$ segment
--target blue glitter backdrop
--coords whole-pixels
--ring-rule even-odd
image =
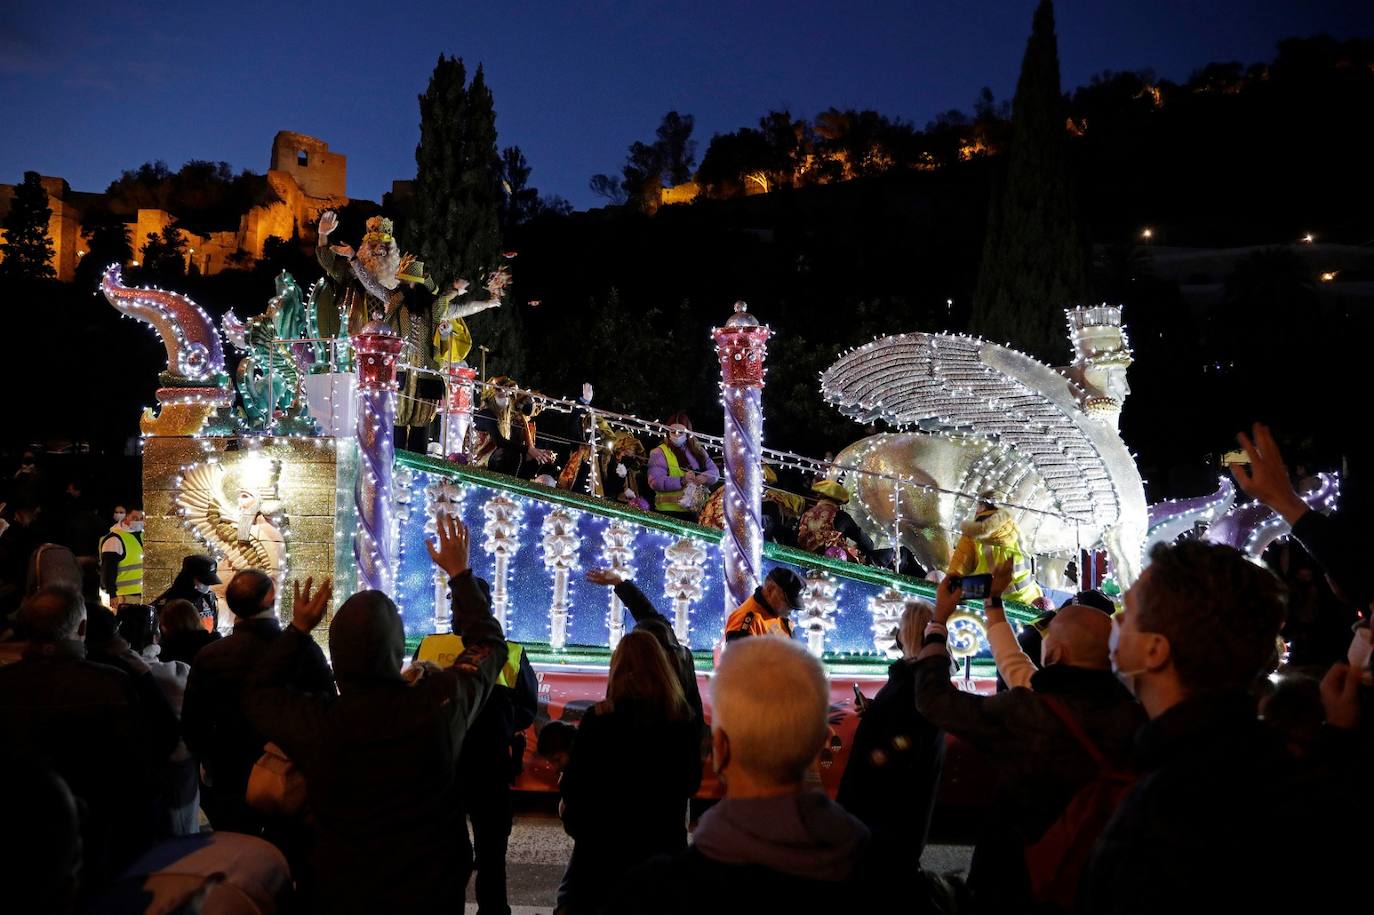
[[[417,470],[410,481],[409,514],[400,521],[397,596],[408,636],[418,637],[434,632],[435,572],[425,548],[426,487],[440,478],[455,479],[464,491],[460,515],[471,530],[471,564],[476,574],[491,581],[494,575],[494,557],[483,548],[484,504],[499,492],[514,500],[523,512],[517,537],[519,551],[509,562],[507,632],[512,639],[527,643],[548,643],[550,635],[549,608],[552,602],[554,574],[545,568],[540,525],[556,505],[519,492],[516,485],[497,485],[470,471],[454,469],[456,473],[439,475]],[[666,616],[672,617],[672,603],[664,592],[666,566],[665,549],[683,536],[691,536],[707,548],[701,598],[692,604],[689,620],[689,642],[695,650],[710,650],[721,637],[725,612],[722,569],[717,538],[705,530],[686,534],[620,519],[637,531],[633,564],[635,582]],[[577,517],[577,533],[581,539],[576,566],[569,574],[568,646],[606,647],[609,633],[608,618],[611,589],[586,583],[586,570],[609,565],[602,557],[602,531],[615,518],[597,513],[597,500],[567,506]],[[826,570],[840,581],[835,626],[826,636],[826,654],[876,657],[868,601],[888,585],[849,576],[827,563]],[[782,564],[804,575],[813,564],[765,559],[766,570]],[[909,580],[893,579],[892,583],[917,596]],[[855,574],[874,579],[876,570],[855,568]],[[769,553],[781,552],[770,545]]]

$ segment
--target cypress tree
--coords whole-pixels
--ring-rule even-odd
[[[47,202],[47,194],[36,171],[27,171],[21,184],[16,187],[9,211],[0,225],[4,229],[5,239],[0,248],[0,277],[19,279],[54,279],[56,275],[52,262],[56,253],[48,230],[52,212]]]
[[[995,341],[1009,340],[1017,347],[1054,364],[1065,361],[1066,343],[1063,308],[1085,302],[1090,288],[1090,254],[1079,224],[1070,176],[1065,125],[1066,111],[1061,92],[1052,0],[1039,0],[1013,103],[1011,140],[1000,188],[994,188],[970,329]]]
[[[462,58],[440,56],[425,93],[419,97],[421,119],[412,217],[401,228],[405,249],[416,253],[442,290],[458,278],[470,281],[472,294],[485,296],[481,281],[501,263],[500,211],[503,199],[500,181],[502,165],[498,151],[493,100],[480,65],[469,84]],[[513,375],[523,369],[523,342],[519,327],[519,314],[505,306],[468,319],[476,344],[488,346],[493,354],[489,369]]]

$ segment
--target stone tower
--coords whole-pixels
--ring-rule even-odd
[[[288,131],[279,131],[274,138],[272,149],[270,168],[287,173],[295,180],[306,196],[318,198],[346,197],[346,157],[342,154],[330,152],[328,144],[310,136]]]

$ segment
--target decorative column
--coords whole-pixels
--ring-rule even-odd
[[[442,422],[442,440],[446,457],[450,460],[458,460],[466,457],[467,450],[466,446],[467,438],[473,419],[474,382],[477,374],[476,370],[464,364],[449,365],[446,370],[446,385],[447,391]]]
[[[808,649],[817,659],[823,656],[825,635],[837,625],[833,618],[838,608],[837,592],[840,584],[827,573],[817,570],[813,570],[807,574],[801,597],[802,608],[797,621],[806,636]]]
[[[724,412],[725,469],[723,505],[725,520],[724,536],[721,543],[725,583],[726,616],[748,598],[761,581],[762,543],[761,503],[762,495],[761,454],[762,425],[761,398],[765,372],[766,346],[771,331],[748,314],[746,304],[739,300],[725,326],[712,330],[721,369]]]
[[[569,573],[575,564],[581,541],[577,533],[578,513],[556,506],[545,518],[541,528],[545,567],[554,573],[552,601],[550,607],[550,646],[555,650],[561,650],[566,646],[570,603],[568,593]]]
[[[899,627],[907,596],[893,588],[889,587],[869,599],[869,610],[872,617],[872,628],[875,651],[891,659],[901,658],[901,651],[897,647],[893,632]]]
[[[463,487],[453,480],[439,478],[426,487],[427,515],[425,530],[427,535],[437,536],[437,522],[439,518],[461,517],[462,502],[466,493]],[[448,633],[451,628],[450,597],[447,584],[447,573],[436,567],[434,571],[434,608],[433,625],[435,633]]]
[[[503,493],[499,491],[482,506],[486,520],[483,527],[485,537],[484,550],[494,557],[494,569],[491,584],[492,613],[505,631],[509,596],[507,585],[509,561],[518,551],[521,546],[517,537],[523,516],[519,505]]]
[[[396,404],[398,357],[405,342],[385,323],[373,321],[353,338],[358,372],[356,423],[359,463],[354,492],[358,521],[354,542],[354,556],[358,571],[358,590],[376,589],[390,595],[394,594],[396,555],[392,516],[392,479],[394,460],[393,432]]]
[[[623,521],[617,519],[610,522],[602,531],[602,559],[608,569],[626,580],[633,579],[634,570],[630,564],[634,554],[633,543],[636,536],[636,530]],[[608,647],[613,651],[624,634],[624,618],[623,605],[613,588],[610,592],[608,623]]]
[[[690,605],[703,594],[702,584],[705,571],[702,567],[707,555],[705,547],[695,539],[684,537],[669,545],[665,550],[665,557],[668,561],[665,576],[665,595],[671,600],[673,608],[673,626],[675,634],[681,644],[688,644]]]

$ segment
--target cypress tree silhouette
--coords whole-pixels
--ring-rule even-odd
[[[1013,104],[1012,131],[1004,174],[993,192],[970,329],[994,341],[1008,340],[1017,347],[1057,365],[1067,353],[1062,308],[1084,302],[1090,290],[1090,251],[1078,222],[1068,159],[1065,104],[1061,93],[1052,1],[1041,0],[1035,12]]]

